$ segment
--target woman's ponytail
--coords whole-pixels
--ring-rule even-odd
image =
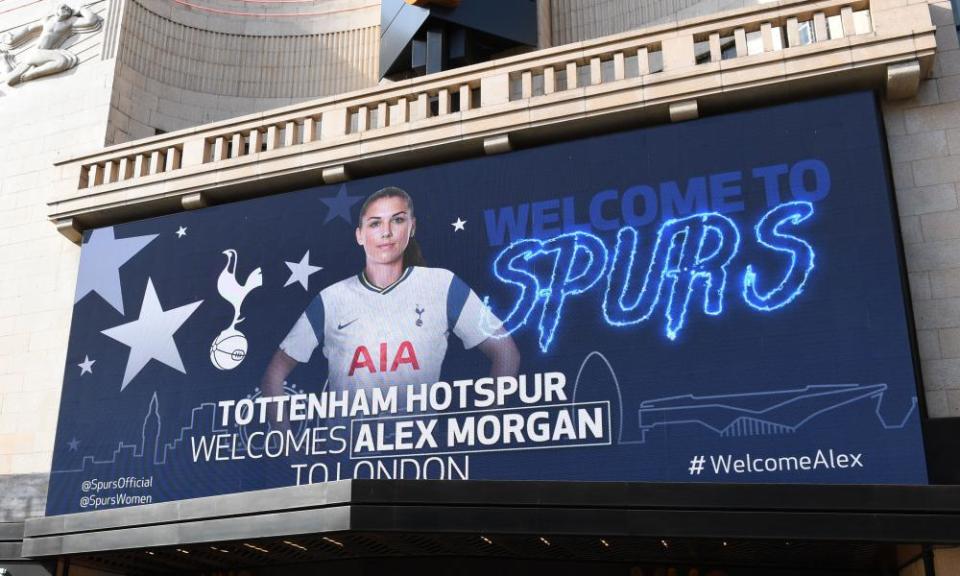
[[[408,244],[403,254],[403,265],[404,269],[413,266],[420,266],[422,267],[427,265],[426,261],[422,254],[418,241],[411,236]]]

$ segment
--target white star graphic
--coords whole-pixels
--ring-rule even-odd
[[[92,292],[96,292],[110,305],[123,315],[124,309],[119,269],[157,236],[156,234],[118,239],[114,237],[114,228],[95,229],[82,247],[75,300],[75,304]]]
[[[76,437],[72,437],[72,439],[67,443],[69,446],[70,451],[76,451],[80,442],[79,441]]]
[[[96,360],[89,359],[88,355],[85,355],[84,361],[76,365],[81,369],[81,376],[88,373],[92,374],[92,367]]]
[[[459,231],[464,231],[465,229],[466,220],[462,220],[459,216],[456,221],[450,224],[454,227],[454,232]]]
[[[306,291],[308,287],[309,276],[318,271],[322,270],[322,267],[314,266],[309,263],[309,249],[304,255],[299,262],[293,262],[285,261],[286,266],[290,269],[291,275],[283,286],[286,287],[298,281]]]
[[[179,239],[187,235],[187,228],[181,225],[175,233]]]
[[[152,279],[148,279],[138,319],[128,323],[104,330],[103,334],[129,347],[130,351],[121,388],[121,392],[150,360],[154,359],[182,373],[186,373],[173,335],[201,304],[202,300],[168,310],[162,310]]]

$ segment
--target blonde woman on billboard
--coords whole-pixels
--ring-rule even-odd
[[[477,348],[491,361],[490,376],[516,376],[519,366],[520,354],[512,338],[501,330],[492,336],[482,325],[481,317],[489,314],[476,294],[450,270],[427,267],[415,237],[416,221],[412,199],[403,189],[388,186],[371,195],[363,203],[355,235],[366,256],[365,266],[359,273],[325,288],[310,304],[294,325],[271,360],[263,379],[262,389],[265,396],[283,395],[283,381],[298,363],[309,361],[315,349],[320,347],[329,364],[329,385],[335,390],[392,385],[430,383],[438,381],[450,333],[458,337],[466,349]]]

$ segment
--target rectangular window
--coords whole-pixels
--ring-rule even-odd
[[[624,61],[625,71],[625,78],[635,78],[639,76],[639,62],[638,55],[635,53],[625,57],[625,63]]]
[[[727,36],[721,36],[720,38],[721,60],[725,60],[732,59],[737,57],[736,43],[735,36],[732,34]]]
[[[648,57],[649,69],[650,73],[655,73],[663,71],[663,60],[662,51],[658,50],[648,52]]]
[[[865,34],[872,31],[872,25],[869,10],[855,11],[853,15],[854,21],[854,34]],[[956,14],[956,10],[954,10],[954,14]]]
[[[771,27],[772,47],[773,51],[778,51],[782,50],[784,46],[783,27],[775,26]]]
[[[591,84],[591,76],[590,63],[580,64],[577,67],[577,87],[580,88],[592,85]]]
[[[562,68],[556,70],[554,78],[555,84],[555,91],[557,92],[567,90],[567,83],[566,70],[563,66]]]
[[[509,100],[512,101],[518,100],[522,98],[522,82],[521,77],[519,73],[511,76],[509,80]]]
[[[696,64],[709,63],[711,60],[711,55],[710,51],[709,40],[702,40],[704,41],[695,42],[694,44],[695,60]]]
[[[545,94],[544,74],[541,72],[532,76],[532,96],[541,96]]]
[[[601,61],[601,82],[605,83],[614,81],[615,72],[614,67],[614,63],[613,59]]]
[[[844,35],[844,31],[842,25],[842,19],[840,15],[835,15],[827,18],[828,37],[831,39],[842,38]]]
[[[811,19],[807,21],[800,22],[798,26],[798,33],[800,45],[807,45],[816,42],[816,37],[814,23]]]
[[[762,34],[760,30],[746,33],[747,49],[748,55],[762,54],[764,50],[763,43]]]

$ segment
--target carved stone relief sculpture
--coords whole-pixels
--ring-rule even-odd
[[[60,48],[66,40],[76,34],[95,32],[102,26],[102,19],[86,7],[75,9],[65,3],[57,6],[54,12],[40,21],[29,24],[18,30],[6,33],[0,36],[0,75],[5,83],[11,86],[44,76],[63,72],[77,65],[78,59],[76,55],[65,49]],[[37,35],[37,45],[14,57],[11,51],[27,43]]]

